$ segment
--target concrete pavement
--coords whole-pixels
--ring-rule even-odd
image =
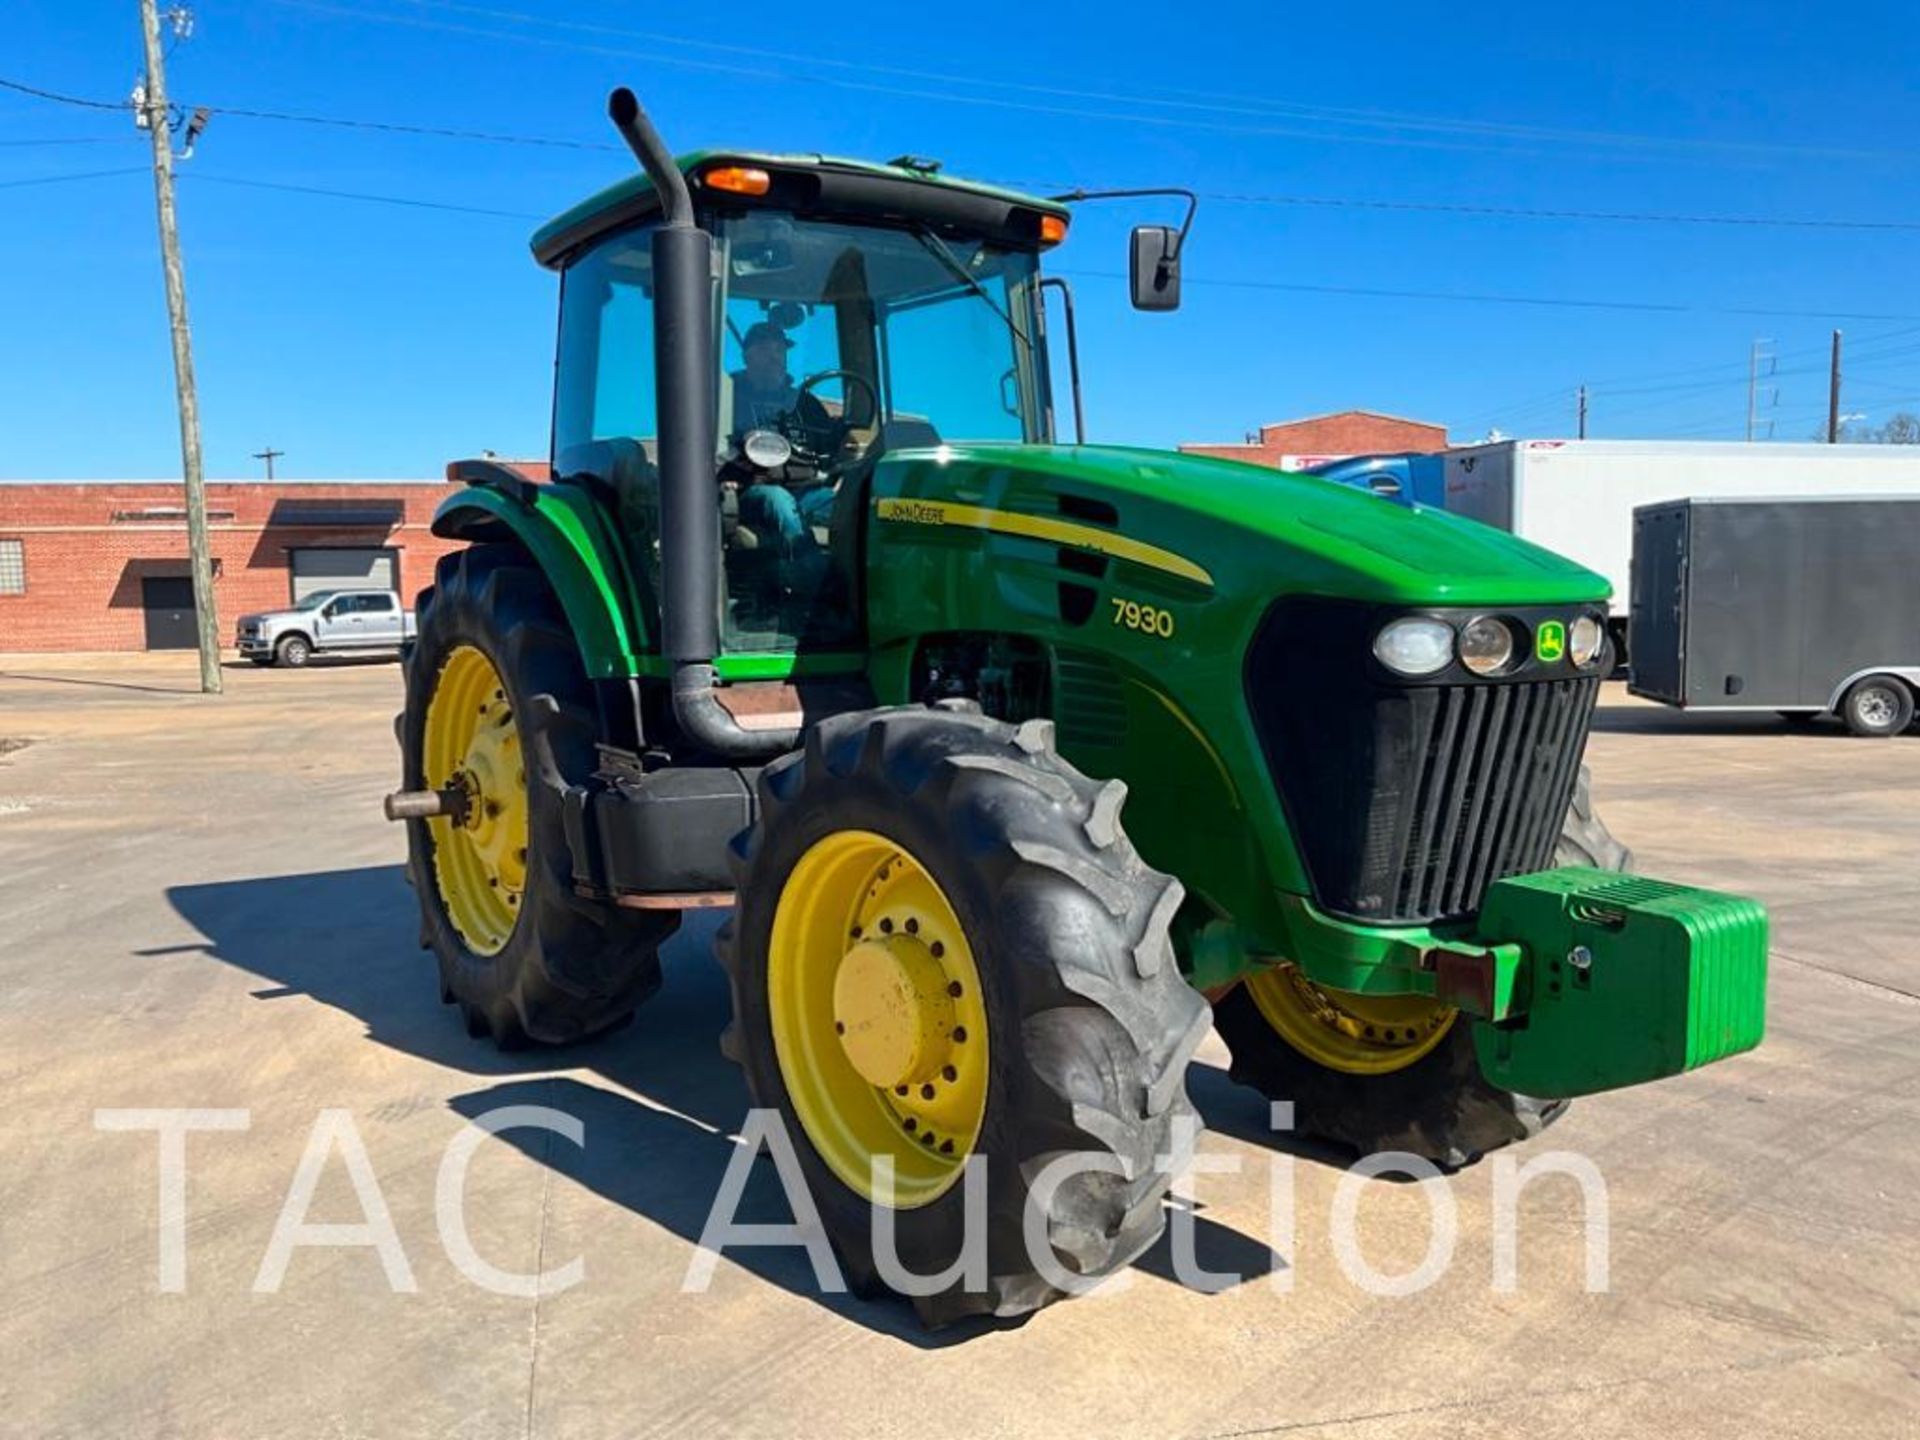
[[[1431,1289],[1402,1298],[1373,1298],[1344,1275],[1327,1237],[1342,1171],[1267,1134],[1262,1101],[1228,1084],[1217,1038],[1204,1046],[1189,1083],[1210,1129],[1202,1153],[1241,1162],[1242,1173],[1194,1176],[1200,1261],[1250,1278],[1213,1296],[1178,1286],[1164,1243],[1115,1288],[1018,1323],[924,1334],[904,1305],[820,1294],[798,1249],[728,1252],[704,1296],[679,1290],[747,1103],[737,1072],[714,1047],[728,1004],[701,920],[669,949],[666,987],[627,1030],[573,1051],[502,1055],[467,1038],[417,948],[400,833],[377,816],[397,769],[390,726],[401,688],[392,663],[321,664],[300,672],[230,669],[224,699],[196,696],[191,655],[108,658],[0,657],[0,1340],[0,1433],[41,1436],[1008,1435],[1387,1436],[1911,1436],[1920,1407],[1920,980],[1911,937],[1920,902],[1920,736],[1873,744],[1756,717],[1688,718],[1608,695],[1591,750],[1599,807],[1647,871],[1761,896],[1776,922],[1769,1039],[1757,1053],[1649,1088],[1587,1100],[1518,1159],[1552,1147],[1585,1153],[1606,1178],[1612,1219],[1608,1292],[1585,1293],[1579,1193],[1568,1180],[1538,1181],[1520,1203],[1519,1289],[1493,1290],[1492,1165],[1450,1178],[1459,1224],[1453,1264]],[[257,1275],[318,1116],[344,1110],[366,1151],[416,1288],[396,1294],[372,1249],[298,1249],[276,1294],[255,1293]],[[557,1106],[585,1123],[585,1148],[537,1130],[507,1132],[473,1158],[465,1212],[474,1250],[500,1268],[531,1272],[581,1258],[585,1280],[539,1300],[490,1293],[461,1274],[435,1226],[435,1176],[466,1119],[511,1102]],[[185,1292],[158,1293],[155,1137],[96,1130],[95,1111],[129,1106],[244,1109],[248,1129],[190,1136]],[[1382,1271],[1412,1268],[1428,1246],[1429,1202],[1416,1186],[1370,1183],[1358,1203],[1363,1252]],[[312,1219],[357,1222],[362,1208],[337,1154],[319,1182]],[[1269,1194],[1276,1161],[1291,1165],[1298,1235],[1275,1235]],[[787,1218],[769,1166],[758,1166],[742,1218]]]

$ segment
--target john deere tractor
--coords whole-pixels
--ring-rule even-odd
[[[830,1238],[855,1284],[874,1284],[873,1210],[885,1206],[903,1265],[932,1275],[961,1253],[968,1162],[985,1175],[987,1281],[916,1299],[927,1320],[1028,1310],[1128,1262],[1155,1240],[1192,1116],[1183,1074],[1211,1025],[1232,1049],[1232,1076],[1293,1107],[1294,1129],[1361,1153],[1399,1149],[1454,1167],[1540,1130],[1571,1097],[1668,1076],[1756,1045],[1762,1032],[1766,917],[1754,902],[1637,876],[1588,804],[1581,759],[1609,651],[1601,577],[1472,522],[1244,464],[1056,440],[1040,259],[1068,234],[1069,204],[948,178],[932,163],[709,151],[673,158],[627,90],[609,108],[643,168],[538,230],[533,254],[561,277],[551,481],[468,460],[433,529],[464,542],[422,595],[400,729],[410,872],[445,999],[499,1046],[576,1041],[619,1025],[660,983],[659,949],[689,909],[732,906],[717,946],[734,1006],[721,1046],[788,1129]],[[1133,303],[1154,310],[1177,303],[1186,225],[1132,232]],[[1047,1255],[1030,1255],[1022,1225],[1031,1207]]]

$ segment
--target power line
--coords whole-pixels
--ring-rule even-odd
[[[231,117],[377,132],[405,134],[497,144],[625,153],[624,147],[606,143],[551,137],[538,137],[508,133],[273,110],[211,105],[204,107],[211,113]],[[131,101],[108,102],[43,89],[0,77],[0,87],[47,101],[96,110],[132,111]]]
[[[1675,213],[1639,211],[1606,211],[1508,206],[1448,201],[1408,201],[1319,196],[1273,195],[1198,191],[1200,198],[1218,203],[1451,214],[1491,218],[1509,218],[1751,228],[1779,228],[1911,232],[1920,231],[1920,221]]]
[[[1248,290],[1439,302],[1618,311],[1657,314],[1711,313],[1776,318],[1891,320],[1920,320],[1917,315],[1829,310],[1792,310],[1752,306],[1708,306],[1671,302],[1514,295],[1286,282],[1188,275],[1184,282],[1190,285]],[[473,206],[353,190],[197,173],[193,177],[202,182],[496,218],[538,221],[547,217],[536,212]],[[136,170],[94,172],[0,183],[4,185],[28,185],[104,177]],[[1115,271],[1061,269],[1055,273],[1093,279],[1125,279]],[[1561,399],[1573,387],[1561,387],[1552,398]]]
[[[135,137],[117,136],[99,136],[95,137],[73,137],[8,139],[0,140],[0,148],[27,147],[51,147],[100,144],[128,145]]]
[[[1167,89],[1162,99],[1133,87],[1094,89],[1014,81],[862,61],[571,20],[444,0],[407,0],[414,7],[527,27],[645,43],[647,60],[775,79],[804,81],[930,99],[1139,123],[1391,145],[1432,144],[1396,135],[1369,136],[1234,125],[1140,114],[1142,106],[1193,112],[1472,137],[1488,140],[1654,151],[1798,155],[1825,158],[1914,158],[1914,150],[1877,150],[1762,141],[1723,141],[1468,120]],[[377,23],[446,31],[520,43],[535,42],[605,54],[630,55],[642,52],[452,24],[416,15],[399,15],[313,0],[277,0],[281,5]],[[1121,112],[1092,111],[951,93],[955,84],[984,90],[1122,105]],[[786,74],[660,54],[660,45],[805,67],[805,74]],[[820,71],[879,76],[891,80],[927,81],[950,89],[934,91],[833,80]],[[1444,143],[1441,148],[1511,151],[1511,146]]]
[[[1434,291],[1400,288],[1331,285],[1294,282],[1190,276],[1182,277],[1185,284],[1249,290],[1341,295],[1357,297],[1635,312],[1657,314],[1720,314],[1770,318],[1794,318],[1819,320],[1920,321],[1920,314],[1797,309],[1754,306],[1726,306],[1663,302],[1506,295],[1472,292]],[[1086,270],[1057,270],[1053,273],[1104,279],[1125,279],[1119,272]]]
[[[521,220],[541,221],[548,217],[540,213],[489,208],[342,189],[214,175],[194,170],[192,177],[196,183],[206,183],[284,192],[320,197],[351,200],[429,210]]]
[[[78,107],[106,111],[121,111],[132,109],[131,103],[124,101],[104,102],[51,91],[0,77],[0,88],[27,95],[31,97]]]
[[[82,172],[0,181],[0,189],[11,189],[129,175],[149,173],[147,167],[126,167],[114,169]]]
[[[1880,220],[1833,217],[1703,214],[1632,210],[1618,211],[1503,205],[1476,202],[1200,191],[1200,198],[1221,204],[1461,215],[1481,218],[1697,226],[1750,229],[1772,228],[1900,233],[1920,233],[1920,220]],[[624,154],[624,147],[597,141],[299,112],[209,104],[209,112],[235,118],[506,145]],[[128,102],[105,102],[0,80],[0,86],[45,100],[100,110],[127,109]],[[1077,188],[1059,183],[1043,185],[1024,182],[1035,191]],[[305,7],[308,0],[280,0]],[[21,141],[0,143],[90,143]]]

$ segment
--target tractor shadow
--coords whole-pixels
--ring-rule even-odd
[[[665,984],[624,1030],[573,1046],[505,1054],[468,1036],[454,1008],[440,1004],[430,962],[411,940],[417,929],[416,904],[398,865],[172,887],[167,900],[207,940],[204,946],[169,946],[165,954],[194,948],[269,982],[250,993],[264,1004],[301,995],[358,1018],[371,1041],[488,1082],[447,1102],[468,1119],[509,1104],[545,1105],[575,1116],[586,1126],[586,1146],[552,1145],[542,1132],[509,1129],[498,1136],[567,1179],[697,1245],[736,1145],[750,1101],[738,1068],[719,1053],[718,1038],[731,1013],[725,980],[709,949],[723,912],[693,915],[663,953]],[[1032,1319],[967,1321],[933,1333],[924,1330],[907,1302],[822,1292],[804,1251],[798,1246],[728,1247],[723,1259],[844,1318],[918,1348],[940,1349]],[[1174,1200],[1190,1212],[1193,1257],[1202,1269],[1254,1280],[1285,1263],[1262,1241],[1199,1214],[1200,1206]],[[1266,1147],[1291,1140],[1261,1129],[1265,1103],[1231,1086],[1216,1068],[1200,1063],[1190,1071],[1190,1089],[1209,1124]],[[734,1219],[739,1224],[791,1224],[793,1215],[772,1165],[755,1164]],[[1178,1284],[1170,1231],[1133,1264],[1146,1273]]]

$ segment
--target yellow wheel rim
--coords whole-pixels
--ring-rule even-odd
[[[491,660],[476,647],[461,645],[450,652],[437,675],[426,714],[423,747],[423,780],[427,789],[459,788],[468,798],[461,824],[444,815],[427,821],[434,843],[434,872],[445,911],[467,949],[482,956],[500,952],[513,932],[525,890],[529,830],[526,774],[519,733],[503,681]]]
[[[1279,1036],[1307,1058],[1329,1068],[1356,1075],[1381,1075],[1407,1068],[1431,1052],[1447,1034],[1458,1011],[1426,997],[1405,994],[1372,996],[1320,987],[1293,965],[1280,965],[1250,975],[1244,983],[1260,1013]]]
[[[979,1140],[988,1091],[988,1017],[970,944],[944,892],[920,862],[895,842],[872,832],[843,831],[819,840],[801,857],[782,889],[775,913],[767,971],[769,1010],[777,1060],[796,1114],[812,1145],[841,1181],[870,1201],[875,1199],[871,1161],[890,1155],[896,1168],[892,1203],[903,1210],[931,1203],[954,1183]]]

